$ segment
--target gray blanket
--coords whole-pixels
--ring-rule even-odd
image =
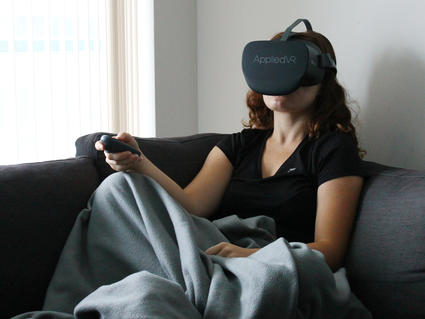
[[[12,318],[48,318],[52,319],[85,318],[129,319],[134,318],[295,318],[342,318],[372,318],[369,312],[352,293],[346,278],[344,268],[333,274],[325,261],[323,254],[309,248],[305,243],[288,242],[282,237],[276,238],[274,220],[264,215],[243,219],[233,215],[213,221],[191,215],[152,178],[136,173],[119,173],[109,175],[90,197],[87,208],[81,211],[68,238],[49,286],[42,310],[23,313]],[[233,258],[207,254],[203,251],[221,242],[229,242],[245,248],[262,248],[250,256]]]

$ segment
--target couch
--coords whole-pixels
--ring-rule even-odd
[[[97,132],[77,138],[75,158],[42,162],[0,166],[0,233],[1,243],[0,294],[0,318],[7,318],[20,313],[41,309],[46,290],[67,237],[80,210],[86,207],[88,199],[103,179],[114,172],[105,161],[104,154],[95,150],[94,144],[102,134],[114,134],[103,132]],[[362,166],[367,175],[358,207],[358,212],[345,262],[348,278],[353,292],[373,314],[375,318],[392,319],[425,318],[425,171],[392,167],[369,161],[362,161]],[[189,136],[162,138],[136,138],[145,155],[164,172],[183,188],[189,183],[201,168],[206,156],[215,144],[228,134],[203,133]]]

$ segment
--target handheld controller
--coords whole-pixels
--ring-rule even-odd
[[[116,153],[120,152],[129,151],[134,154],[137,154],[139,157],[141,154],[141,152],[132,147],[131,146],[108,135],[102,135],[100,140],[105,146],[105,151],[109,153]]]

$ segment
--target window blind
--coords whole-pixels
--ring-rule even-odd
[[[154,111],[153,86],[143,84],[153,80],[153,73],[138,75],[143,70],[152,70],[153,55],[146,55],[146,51],[153,51],[153,37],[146,37],[147,32],[153,33],[153,28],[143,25],[137,14],[153,15],[153,4],[149,1],[119,0],[1,0],[0,6],[0,132],[3,142],[0,164],[11,164],[67,158],[75,156],[75,140],[80,136],[99,131],[112,132],[127,131],[131,134],[141,136],[153,136],[154,125],[141,125],[142,120],[152,123]],[[143,20],[152,24],[153,18]]]

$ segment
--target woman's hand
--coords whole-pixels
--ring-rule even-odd
[[[104,144],[99,140],[95,144],[96,150],[100,151],[104,151],[105,157],[106,157],[105,161],[110,165],[110,167],[116,171],[123,171],[128,172],[141,171],[142,163],[145,157],[143,153],[139,156],[128,151],[116,153],[106,153]],[[120,132],[119,134],[113,137],[131,146],[137,150],[141,151],[137,142],[134,137],[129,134],[125,132]]]
[[[204,252],[211,255],[217,255],[225,257],[246,257],[254,253],[260,249],[261,248],[245,248],[226,242],[222,242],[218,244],[209,248]]]

